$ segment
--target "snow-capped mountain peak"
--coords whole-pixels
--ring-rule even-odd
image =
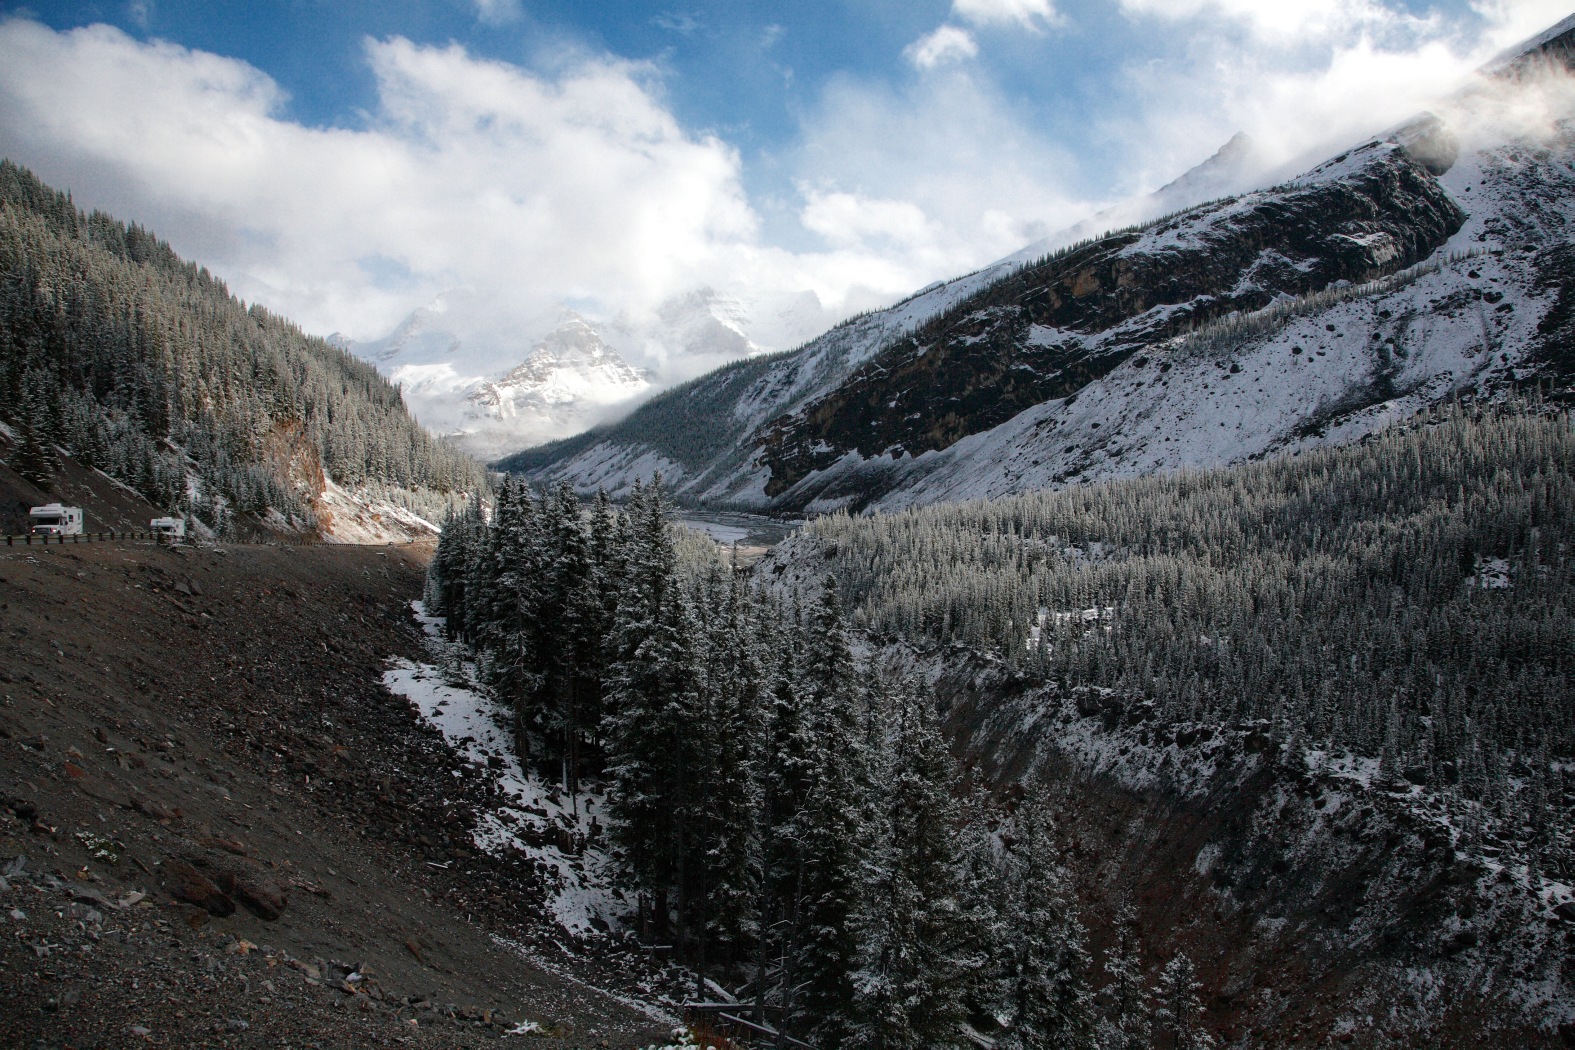
[[[546,418],[568,411],[576,415],[589,406],[604,406],[624,402],[648,392],[652,386],[647,372],[631,365],[584,318],[571,314],[559,326],[538,342],[526,359],[496,381],[482,383],[466,396],[466,401],[499,420],[535,413]]]

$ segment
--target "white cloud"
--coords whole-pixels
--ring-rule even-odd
[[[1407,13],[1397,13],[1376,0],[1263,0],[1120,0],[1121,7],[1130,14],[1155,16],[1171,20],[1193,19],[1201,17],[1226,18],[1243,24],[1262,37],[1284,40],[1294,36],[1323,35],[1333,32],[1349,32],[1352,28],[1382,26],[1404,21],[1420,21]]]
[[[642,67],[591,59],[550,81],[506,64],[477,61],[457,46],[427,49],[398,38],[365,45],[378,86],[379,106],[366,130],[307,128],[288,119],[279,85],[244,63],[162,43],[142,44],[104,25],[65,33],[16,19],[0,27],[0,151],[33,167],[48,181],[74,189],[78,200],[151,225],[183,251],[224,273],[238,293],[267,302],[318,332],[342,328],[362,338],[382,333],[413,305],[444,287],[473,283],[517,302],[521,311],[550,308],[560,299],[640,301],[659,298],[687,278],[704,277],[730,246],[751,242],[756,220],[741,191],[737,153],[716,138],[688,135],[645,87]]]
[[[1477,66],[1494,53],[1564,16],[1549,0],[1480,3],[1476,9],[1480,22],[1467,32],[1465,20],[1418,16],[1373,0],[1310,0],[1296,4],[1251,0],[1120,0],[1127,13],[1174,21],[1184,46],[1167,60],[1130,65],[1126,75],[1134,97],[1128,115],[1107,117],[1106,135],[1127,142],[1136,162],[1128,170],[1140,185],[1163,181],[1197,155],[1198,145],[1221,141],[1237,130],[1247,131],[1267,157],[1289,164],[1318,159],[1318,153],[1380,130],[1438,103],[1469,80]],[[1244,48],[1225,30],[1229,25],[1246,29],[1254,43]]]
[[[226,279],[234,291],[297,319],[310,331],[374,339],[442,290],[466,286],[497,315],[488,322],[530,340],[565,301],[588,313],[651,312],[667,297],[704,285],[784,297],[808,289],[833,312],[864,309],[981,265],[1087,216],[1119,195],[1152,189],[1204,158],[1239,129],[1278,159],[1372,132],[1434,102],[1494,51],[1562,17],[1550,0],[1478,0],[1482,32],[1467,40],[1456,23],[1385,14],[1373,0],[1311,0],[1299,10],[1302,38],[1264,6],[1236,0],[1120,0],[1134,18],[1165,18],[1173,39],[1165,51],[1115,71],[1108,93],[1078,118],[1087,138],[1074,142],[995,85],[977,47],[969,31],[950,24],[911,47],[909,58],[927,73],[892,84],[842,77],[827,82],[803,113],[797,138],[773,152],[785,199],[758,199],[811,246],[794,250],[770,242],[744,186],[742,157],[722,139],[685,129],[666,106],[652,68],[603,56],[572,59],[548,75],[398,38],[365,44],[377,98],[357,128],[306,127],[290,117],[287,93],[247,63],[159,42],[143,43],[106,26],[57,33],[25,18],[0,22],[0,153],[29,166],[79,202],[149,226]],[[991,4],[1045,24],[1051,4]],[[668,379],[699,366],[669,361]]]
[[[822,191],[806,187],[803,192],[807,202],[801,214],[803,225],[837,247],[862,247],[871,242],[885,241],[907,250],[926,247],[935,240],[936,230],[922,209],[910,202],[872,198],[840,191]]]
[[[1447,19],[1436,11],[1420,16],[1387,0],[1163,0],[1119,0],[1120,7],[1131,16],[1149,16],[1171,21],[1226,19],[1246,28],[1261,41],[1281,45],[1339,40],[1349,43],[1360,37],[1403,48],[1425,39],[1438,39],[1459,30],[1462,19]],[[1487,35],[1506,46],[1569,15],[1568,0],[1475,0],[1469,6],[1487,25]],[[1467,51],[1482,43],[1480,37],[1461,42]]]
[[[973,58],[978,54],[978,47],[971,34],[961,28],[946,24],[909,45],[904,51],[904,56],[916,67],[923,70],[929,70],[941,65]]]
[[[693,35],[697,31],[702,28],[702,23],[693,13],[680,11],[665,11],[653,17],[650,22],[659,28],[685,36]]]
[[[518,20],[521,13],[519,0],[474,0],[478,19],[486,25],[502,25]]]
[[[766,316],[761,338],[790,345],[849,312],[880,305],[976,260],[928,220],[920,202],[845,191],[810,174],[802,218],[823,247],[794,251],[760,242],[759,219],[742,189],[740,157],[726,142],[687,132],[660,100],[650,67],[603,58],[582,59],[550,77],[470,56],[461,46],[422,47],[400,38],[365,43],[365,57],[377,83],[377,103],[361,128],[313,128],[289,119],[289,98],[276,82],[246,63],[161,42],[141,43],[106,25],[60,33],[19,18],[0,23],[0,154],[28,165],[50,184],[72,190],[78,204],[142,223],[224,278],[235,293],[294,318],[309,331],[371,340],[385,335],[409,312],[447,289],[469,288],[470,332],[508,355],[491,366],[501,371],[554,322],[565,302],[592,316],[649,316],[668,298],[706,285],[776,303],[810,290],[826,310],[776,331]],[[722,362],[668,359],[668,348],[652,347],[650,364],[672,380]]]
[[[804,123],[797,169],[805,174],[802,184],[813,187],[802,221],[834,245],[859,244],[930,279],[965,272],[1078,219],[1089,205],[1069,183],[1077,168],[1073,157],[1020,119],[988,83],[957,69],[921,78],[900,88],[849,79],[833,82]],[[836,220],[845,223],[841,236],[832,232]]]
[[[1042,25],[1052,24],[1059,19],[1052,0],[953,0],[952,13],[958,18],[976,25],[1003,25],[1036,28]]]

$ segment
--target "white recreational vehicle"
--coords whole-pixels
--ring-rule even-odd
[[[184,518],[170,517],[151,518],[150,525],[150,530],[158,540],[173,542],[185,539],[185,523]]]
[[[83,533],[84,516],[81,508],[64,506],[58,503],[30,508],[31,533],[37,535],[79,535]]]

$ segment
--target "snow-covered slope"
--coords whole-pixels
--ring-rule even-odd
[[[660,396],[618,425],[507,460],[509,470],[615,491],[658,470],[688,500],[780,511],[899,505],[996,495],[1099,478],[1233,462],[1311,443],[1349,439],[1440,397],[1559,370],[1575,259],[1568,233],[1575,214],[1575,97],[1567,67],[1573,26],[1500,63],[1495,74],[1423,115],[1277,186],[1211,203],[1144,228],[1043,257],[1040,245],[968,277],[928,288],[901,305],[845,323],[793,354],[724,369]],[[1247,145],[1237,142],[1189,182],[1202,195],[1234,178]]]
[[[1262,169],[1249,139],[1237,134],[1212,157],[1159,190],[1119,206],[1037,242],[974,273],[930,285],[896,305],[847,320],[795,352],[736,363],[668,391],[620,424],[507,458],[501,465],[506,469],[566,479],[588,489],[604,487],[616,494],[657,471],[696,500],[759,506],[766,475],[753,465],[750,437],[776,419],[830,392],[858,368],[897,338],[950,311],[1032,261],[1115,227],[1149,219],[1218,196],[1247,182]],[[778,303],[779,332],[803,331],[804,324],[823,314],[818,301]]]

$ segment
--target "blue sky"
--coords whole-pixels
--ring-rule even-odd
[[[610,54],[650,65],[650,79],[686,128],[714,132],[743,151],[762,190],[771,182],[771,156],[791,148],[803,120],[817,107],[828,84],[849,81],[898,87],[920,75],[905,50],[949,21],[966,29],[981,52],[972,71],[992,84],[1023,122],[1042,128],[1069,144],[1087,168],[1100,169],[1111,147],[1091,116],[1135,100],[1122,73],[1130,64],[1184,63],[1196,42],[1176,32],[1176,21],[1135,17],[1119,3],[1097,0],[997,5],[1029,14],[980,22],[953,17],[950,0],[777,0],[713,0],[707,3],[576,2],[561,0],[289,0],[285,2],[182,0],[0,4],[0,10],[29,14],[57,30],[106,22],[141,40],[161,39],[243,60],[272,77],[290,96],[283,114],[308,126],[360,127],[377,107],[377,85],[364,57],[364,41],[398,36],[422,44],[460,43],[470,54],[546,72],[586,54]],[[1381,6],[1385,11],[1439,20],[1438,31],[1425,34],[1469,50],[1470,42],[1496,23],[1491,7],[1462,0],[1434,3],[1396,1]],[[1211,40],[1249,50],[1254,44],[1250,22],[1205,15]],[[1298,60],[1319,60],[1350,39],[1320,33],[1296,50]],[[1402,46],[1416,38],[1401,31],[1392,35]],[[1098,190],[1099,173],[1082,173]]]
[[[991,261],[1121,198],[1152,189],[1207,157],[1237,130],[1252,134],[1268,164],[1380,129],[1455,85],[1493,51],[1568,15],[1570,0],[800,0],[664,3],[545,0],[381,0],[38,2],[0,6],[0,150],[90,204],[148,224],[226,277],[237,291],[297,318],[311,330],[374,338],[444,287],[469,286],[500,303],[497,325],[525,332],[566,302],[600,314],[656,309],[665,298],[705,284],[777,303],[812,290],[822,323]],[[760,323],[760,343],[785,340],[787,328]]]

